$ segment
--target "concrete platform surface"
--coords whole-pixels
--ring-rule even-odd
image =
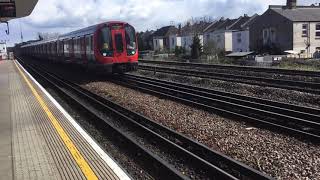
[[[108,179],[130,179],[128,175],[118,166],[114,160],[103,151],[100,147],[74,120],[52,97],[47,91],[29,75],[17,61],[0,61],[0,179],[47,179]]]

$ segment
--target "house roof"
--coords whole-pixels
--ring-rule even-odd
[[[298,6],[294,8],[291,9],[286,7],[287,6],[269,6],[269,10],[270,9],[274,11],[288,19],[294,22],[306,22],[310,21],[311,22],[316,21],[320,21],[320,7],[318,6]]]
[[[244,29],[248,28],[251,24],[255,22],[255,19],[256,21],[259,16],[258,14],[254,14],[250,19],[241,25],[241,28]]]
[[[179,31],[178,30],[176,27],[172,26],[166,26],[164,27],[163,27],[157,30],[153,33],[153,37],[160,37],[167,36],[171,34],[175,34]]]
[[[234,25],[232,24],[234,24],[239,21],[240,18],[236,19],[227,19],[225,20],[226,22],[217,27],[217,30],[230,30],[228,29]]]
[[[244,16],[240,16],[240,18],[234,23],[230,26],[229,25],[228,30],[238,30],[243,29],[248,26],[245,24],[247,24],[255,18],[257,14],[255,14],[255,15],[251,17],[246,15]]]
[[[219,26],[220,27],[227,22],[227,20],[221,19],[218,21],[214,22],[210,25],[203,31],[208,32],[212,32],[216,30],[218,30]]]
[[[200,23],[196,23],[191,25],[189,24],[190,25],[185,25],[181,30],[181,35],[187,35],[195,33],[203,33],[204,31],[211,23],[205,22],[198,22]]]
[[[221,19],[218,21],[214,22],[203,31],[207,32],[212,32],[218,30],[232,30],[230,31],[246,29],[259,15],[258,14],[254,14],[252,17],[245,15],[240,17],[236,19]]]

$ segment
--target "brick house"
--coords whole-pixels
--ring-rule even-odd
[[[296,0],[287,0],[286,6],[278,6],[270,5],[268,10],[258,18],[255,22],[250,25],[250,49],[254,51],[261,52],[269,51],[271,53],[284,53],[284,51],[291,50],[300,54],[301,57],[312,57],[316,52],[320,50],[320,7],[315,5],[309,6],[296,6]]]

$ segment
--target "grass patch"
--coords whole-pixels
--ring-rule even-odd
[[[300,70],[319,71],[320,71],[320,60],[310,59],[311,60],[297,59],[283,59],[283,60],[278,63],[280,64],[274,65],[276,66],[274,67],[287,69]]]

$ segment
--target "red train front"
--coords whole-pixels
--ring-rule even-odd
[[[121,72],[133,70],[137,69],[138,57],[138,51],[136,35],[135,30],[132,26],[126,23],[120,22],[110,22],[112,23],[104,24],[100,25],[95,35],[95,39],[97,43],[95,43],[94,51],[96,60],[102,64],[108,64],[113,63],[113,72]]]
[[[65,34],[60,36],[56,39],[54,39],[29,43],[21,47],[23,55],[27,55],[37,57],[44,59],[49,59],[53,61],[57,61],[82,65],[88,68],[101,72],[126,72],[136,70],[138,65],[138,49],[135,29],[127,23],[115,21],[113,22],[108,22],[92,26]]]

